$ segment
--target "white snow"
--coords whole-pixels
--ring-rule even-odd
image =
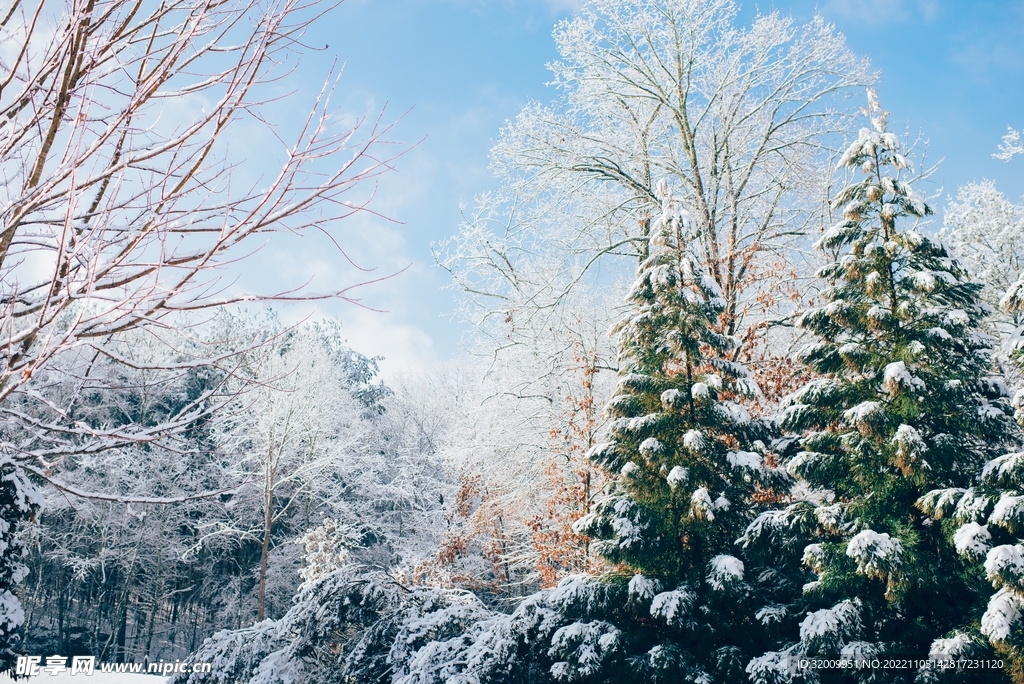
[[[876,401],[865,401],[845,411],[843,416],[848,425],[859,426],[874,418],[884,415],[884,411],[880,403]]]
[[[845,516],[845,509],[842,503],[835,503],[832,504],[815,507],[815,516],[819,524],[825,529],[835,534],[839,532]]]
[[[918,289],[930,292],[937,286],[937,280],[933,272],[917,271],[909,274],[909,279]]]
[[[720,554],[710,560],[710,570],[706,580],[714,590],[721,591],[743,580],[744,572],[744,564],[736,557],[724,554]]]
[[[663,444],[658,440],[654,438],[646,438],[639,446],[639,451],[643,454],[649,456],[661,452],[664,448]]]
[[[985,525],[980,525],[976,522],[970,522],[955,531],[953,538],[953,545],[959,555],[971,557],[975,556],[980,558],[988,550],[989,544],[992,540],[992,536]]]
[[[706,487],[702,486],[695,490],[691,496],[691,509],[694,516],[699,519],[714,520],[713,505],[709,492]]]
[[[805,547],[802,558],[802,563],[814,572],[820,572],[823,565],[824,557],[823,547],[819,544],[810,544]]]
[[[842,345],[837,350],[840,355],[845,357],[855,355],[862,350],[862,346],[858,343],[854,342],[850,342]]]
[[[903,450],[918,454],[926,452],[928,448],[925,442],[918,431],[914,427],[905,424],[901,424],[893,436],[893,441]]]
[[[661,402],[666,409],[670,409],[676,406],[681,394],[678,389],[670,389],[663,392],[660,396]]]
[[[1021,598],[1007,588],[1003,588],[991,597],[986,612],[982,615],[980,632],[994,642],[1003,642],[1010,636],[1021,617],[1022,611]]]
[[[945,323],[951,327],[964,326],[968,325],[971,322],[968,313],[960,309],[955,309],[945,313]]]
[[[746,668],[750,681],[759,682],[765,682],[786,681],[791,665],[791,652],[788,650],[783,652],[773,651],[752,659],[748,664]]]
[[[697,453],[701,452],[705,447],[705,439],[702,433],[696,430],[688,430],[683,437],[683,443],[686,448],[692,452]]]
[[[775,532],[791,528],[791,521],[787,510],[773,510],[763,512],[748,525],[742,537],[736,542],[745,548],[765,534],[770,535]]]
[[[617,514],[610,522],[620,547],[627,548],[642,541],[647,525],[631,518],[626,516],[634,512],[632,503],[629,499],[623,498],[616,502],[614,509]]]
[[[878,321],[883,321],[890,317],[886,309],[878,305],[874,305],[867,311],[867,316],[872,319]]]
[[[660,414],[656,413],[654,413],[629,419],[628,425],[628,429],[633,432],[639,432],[653,427],[660,419]]]
[[[901,388],[913,391],[919,391],[925,389],[925,383],[920,379],[910,373],[903,361],[887,364],[883,374],[883,386],[889,391],[890,395],[895,396]]]
[[[1024,549],[1019,545],[1002,545],[991,549],[988,553],[984,565],[987,577],[996,586],[1005,582],[1016,583],[1024,576]]]
[[[1019,528],[1024,517],[1024,496],[1015,496],[1008,493],[1003,493],[993,509],[989,519],[992,524],[1009,529],[1014,529]]]
[[[548,603],[560,610],[564,610],[570,607],[579,606],[591,611],[599,608],[600,585],[596,582],[594,578],[586,575],[573,575],[560,580],[556,587],[550,590],[548,596]]]
[[[845,600],[828,609],[823,609],[809,613],[800,624],[800,640],[805,641],[811,641],[828,635],[853,631],[860,627],[860,611],[858,603],[854,600]]]
[[[988,551],[991,539],[991,534],[986,527],[974,522],[970,522],[958,528],[953,538],[957,553],[963,556],[979,558]]]
[[[954,513],[954,517],[961,521],[976,520],[982,517],[991,500],[989,497],[977,491],[973,488],[969,488],[964,491],[958,502]],[[950,492],[957,491],[951,489]]]
[[[660,588],[658,582],[641,574],[636,574],[630,580],[628,584],[628,594],[631,598],[646,599],[651,599],[657,594]]]
[[[949,638],[940,638],[933,641],[930,649],[929,658],[938,660],[963,658],[969,656],[975,643],[969,634],[959,633],[953,637]]]
[[[587,452],[587,460],[599,460],[614,455],[616,445],[613,443],[598,443]]]
[[[751,419],[749,414],[745,408],[734,402],[728,401],[721,401],[717,406],[720,414],[726,419],[735,424],[740,425],[749,423]]]
[[[854,536],[848,543],[846,554],[857,561],[859,571],[871,577],[877,577],[884,578],[899,566],[903,550],[902,545],[898,539],[890,537],[889,533],[879,533],[867,528]]]
[[[984,467],[982,473],[982,479],[987,483],[995,485],[1016,483],[1019,477],[1019,473],[1024,473],[1024,452],[1010,452],[990,461]]]
[[[653,617],[663,619],[670,626],[677,626],[683,617],[688,614],[697,596],[685,587],[680,587],[675,590],[657,594],[652,601],[650,612]]]
[[[977,414],[983,418],[990,420],[998,419],[1006,414],[998,407],[990,403],[988,400],[983,399],[978,401]]]
[[[697,382],[692,385],[691,390],[691,397],[697,400],[707,399],[710,394],[708,386],[702,382]]]
[[[760,455],[756,453],[747,451],[729,451],[726,455],[727,460],[732,467],[740,467],[755,470],[760,470],[762,466],[762,460]]]
[[[785,606],[779,605],[772,605],[760,608],[755,614],[755,618],[764,625],[776,623],[781,623],[784,618],[788,615],[788,610]]]
[[[674,488],[684,483],[688,478],[688,469],[680,466],[674,466],[669,473],[667,477],[667,480],[670,486]]]
[[[917,504],[928,515],[935,519],[941,519],[949,513],[963,497],[965,490],[961,488],[946,488],[944,489],[932,490],[920,498]]]
[[[604,621],[594,621],[586,623],[576,622],[558,629],[552,637],[550,655],[554,656],[563,651],[573,650],[576,674],[586,677],[593,675],[600,670],[601,664],[609,651],[616,649],[623,633],[614,626]],[[570,673],[568,663],[558,662],[551,667],[552,674],[561,679],[566,679]]]
[[[621,472],[622,476],[628,477],[640,470],[639,466],[633,461],[629,461],[622,467]]]

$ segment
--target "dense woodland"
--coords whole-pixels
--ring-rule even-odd
[[[0,320],[5,340],[0,377],[0,643],[5,668],[20,654],[92,655],[113,662],[210,661],[210,673],[176,675],[173,684],[587,682],[1024,682],[1024,387],[1024,209],[987,180],[931,197],[914,142],[893,133],[872,85],[879,75],[820,17],[803,26],[775,11],[744,24],[731,0],[594,0],[556,28],[555,100],[526,106],[500,133],[491,155],[500,183],[434,253],[473,332],[463,358],[384,383],[375,359],[349,349],[344,326],[330,319],[285,326],[274,310],[318,298],[354,298],[351,291],[235,293],[214,275],[269,232],[326,232],[369,205],[373,177],[389,170],[387,126],[338,128],[331,116],[328,83],[284,153],[281,174],[264,190],[230,182],[237,163],[222,136],[242,112],[263,121],[260,84],[273,83],[313,17],[302,4],[109,1],[13,7],[0,31],[27,48],[0,61],[11,75],[0,96],[0,160],[6,174],[0,243]],[[158,116],[164,100],[198,95],[218,104],[174,125]],[[907,666],[816,669],[800,664],[810,658],[912,662]],[[991,155],[1022,164],[1020,134],[1012,128]],[[982,669],[949,668],[956,661],[987,663]]]

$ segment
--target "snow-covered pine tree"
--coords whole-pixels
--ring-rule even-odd
[[[986,592],[985,612],[980,616],[980,631],[1005,661],[1012,680],[1018,684],[1024,682],[1024,557],[1024,451],[1011,451],[989,461],[981,471],[980,481],[969,487],[953,487],[934,490],[922,498],[922,507],[935,519],[941,521],[957,552],[967,561],[981,565],[994,590]],[[1017,295],[1021,290],[1018,284],[1012,287],[1002,304],[1009,314],[1019,317],[1024,313],[1024,306]],[[1013,402],[1017,422],[1024,426],[1024,389],[1017,392]],[[1018,347],[1012,355],[1018,366],[1024,367],[1024,349]]]
[[[7,456],[0,458],[0,587],[4,588],[0,595],[0,671],[13,672],[18,654],[14,650],[21,642],[19,631],[25,621],[25,614],[19,599],[10,591],[28,574],[28,569],[22,562],[24,545],[19,535],[19,529],[26,522],[33,519],[42,506],[43,498],[18,466]]]
[[[668,677],[674,681],[735,681],[763,635],[754,619],[760,574],[749,575],[734,543],[752,517],[751,502],[756,490],[767,490],[787,479],[785,472],[765,465],[764,426],[734,400],[758,391],[747,368],[728,359],[736,340],[716,331],[724,304],[719,287],[690,250],[695,230],[689,215],[674,199],[665,181],[657,187],[664,211],[652,227],[648,251],[629,294],[630,313],[613,328],[619,346],[620,382],[605,411],[611,420],[605,442],[594,447],[588,457],[613,477],[612,489],[577,526],[595,540],[593,548],[618,569],[607,579],[627,586],[627,605],[604,619],[621,629],[622,672],[604,672],[602,682],[627,673],[643,680]],[[587,639],[555,639],[552,655],[573,671],[587,646]]]
[[[984,576],[947,544],[930,499],[918,500],[933,488],[969,487],[982,464],[1003,451],[1016,435],[1006,389],[991,376],[991,340],[979,327],[990,310],[980,298],[982,286],[973,282],[945,248],[912,228],[900,229],[900,219],[917,220],[932,212],[904,178],[910,168],[894,135],[886,130],[886,114],[869,90],[871,128],[864,128],[842,158],[843,166],[864,176],[843,189],[834,202],[845,218],[822,236],[817,246],[834,257],[818,274],[826,282],[822,306],[805,311],[799,324],[818,339],[801,350],[799,357],[818,377],[786,400],[781,427],[798,437],[785,465],[810,491],[808,501],[760,517],[748,531],[747,542],[769,531],[817,528],[808,538],[802,560],[818,577],[804,587],[805,610],[796,644],[754,660],[748,667],[752,681],[917,681],[939,675],[932,669],[863,669],[846,672],[791,670],[793,656],[928,657],[930,653],[962,657],[986,652],[973,627]],[[978,681],[999,681],[999,675],[987,670]]]

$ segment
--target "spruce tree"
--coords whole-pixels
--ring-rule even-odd
[[[719,286],[690,251],[694,229],[689,214],[680,207],[663,181],[658,187],[664,213],[652,226],[648,251],[629,294],[630,312],[613,330],[619,345],[620,381],[605,411],[610,420],[607,441],[594,447],[588,457],[608,472],[615,485],[578,527],[594,538],[594,549],[615,567],[605,585],[623,585],[620,607],[607,602],[609,631],[614,624],[622,653],[618,674],[609,669],[600,674],[599,681],[618,681],[627,674],[648,681],[735,682],[752,653],[763,647],[763,632],[754,615],[765,601],[772,602],[762,585],[772,579],[745,566],[735,542],[752,518],[753,496],[789,480],[784,471],[766,465],[764,439],[767,425],[751,418],[738,399],[758,391],[747,368],[729,359],[737,341],[717,330],[724,303]],[[557,633],[551,655],[563,661],[566,679],[573,679],[580,654],[601,636],[559,640]]]
[[[17,651],[22,642],[20,631],[24,623],[25,613],[19,600],[10,590],[16,586],[27,576],[29,570],[22,561],[25,546],[19,534],[27,523],[34,520],[44,503],[42,496],[12,459],[0,456],[0,587],[4,588],[0,593],[0,664],[0,672],[13,673],[18,655]]]
[[[810,494],[808,500],[759,518],[746,537],[793,532],[805,534],[804,563],[817,577],[804,587],[805,616],[799,626],[799,642],[755,660],[748,668],[752,681],[928,681],[943,674],[937,669],[906,662],[902,667],[799,671],[792,658],[805,656],[927,659],[929,654],[963,657],[984,655],[985,648],[972,626],[984,580],[976,565],[965,561],[944,538],[944,525],[937,522],[925,493],[938,488],[968,488],[982,465],[1003,450],[1016,433],[1005,387],[991,378],[991,338],[981,331],[982,321],[991,310],[980,299],[982,285],[973,282],[945,248],[917,231],[917,222],[932,211],[904,179],[911,169],[873,94],[869,92],[871,128],[862,129],[841,163],[860,178],[843,189],[832,205],[844,215],[817,243],[832,259],[819,273],[825,284],[822,305],[804,312],[799,325],[816,338],[798,356],[817,377],[787,400],[781,427],[797,437],[785,463]],[[999,681],[1000,674],[990,671],[978,674],[978,681]]]
[[[953,547],[961,557],[980,566],[992,588],[983,594],[984,610],[976,626],[1004,661],[1005,668],[1014,682],[1024,684],[1024,552],[1024,451],[1011,451],[987,462],[981,470],[979,480],[970,487],[949,487],[931,491],[922,498],[921,504],[931,517],[941,521]],[[1012,287],[1001,304],[1011,314],[1024,313],[1024,304],[1020,297],[1021,288],[1019,282]],[[1024,389],[1017,392],[1013,402],[1017,422],[1024,426]],[[1018,347],[1012,355],[1018,366],[1024,367],[1024,349]]]

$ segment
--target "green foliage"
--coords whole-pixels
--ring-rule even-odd
[[[13,672],[21,640],[19,630],[23,624],[25,615],[21,604],[11,591],[23,580],[29,569],[22,563],[24,544],[19,535],[20,530],[36,516],[43,503],[42,498],[23,472],[11,458],[5,456],[0,461],[0,588],[4,590],[0,594],[0,672]]]
[[[911,165],[901,153],[896,136],[886,130],[885,114],[871,97],[871,129],[863,129],[841,160],[850,171],[864,174],[840,193],[832,205],[843,212],[843,220],[825,233],[817,246],[833,257],[818,274],[824,281],[823,304],[804,313],[799,325],[817,339],[802,350],[798,358],[818,377],[786,400],[781,427],[798,437],[787,454],[786,467],[812,492],[817,525],[808,526],[803,561],[818,577],[804,589],[807,606],[826,608],[809,614],[801,625],[801,640],[781,654],[837,655],[856,652],[920,658],[958,646],[960,653],[982,649],[976,635],[978,594],[984,580],[976,568],[959,558],[920,497],[934,488],[968,488],[981,466],[1017,437],[1005,387],[992,377],[991,339],[980,327],[991,309],[980,300],[981,289],[945,249],[913,228],[900,228],[901,219],[917,220],[932,212],[905,179]],[[913,671],[881,673],[870,669],[848,676],[853,680],[912,681]],[[777,665],[777,660],[753,663],[750,670],[758,677]]]
[[[729,551],[749,520],[749,502],[754,492],[786,481],[786,475],[765,464],[766,425],[752,419],[736,400],[758,391],[747,369],[727,359],[736,341],[715,330],[725,303],[714,279],[702,271],[686,246],[692,242],[693,228],[688,214],[679,207],[663,183],[663,213],[652,228],[648,257],[642,262],[628,298],[633,310],[612,331],[618,335],[621,375],[616,393],[605,409],[611,420],[607,442],[595,446],[589,457],[615,478],[615,489],[581,525],[598,540],[597,549],[613,564],[670,582],[688,580],[701,583],[711,557]]]
[[[770,425],[751,418],[738,401],[759,391],[746,367],[729,359],[737,341],[717,330],[724,303],[716,281],[699,266],[699,259],[689,251],[695,231],[690,219],[663,183],[658,187],[664,210],[651,229],[649,248],[629,295],[630,313],[612,330],[619,338],[620,382],[605,410],[610,420],[606,442],[595,446],[588,457],[610,473],[612,489],[579,524],[579,529],[595,538],[594,548],[618,569],[606,582],[628,582],[630,602],[648,602],[639,619],[604,616],[604,622],[575,623],[574,632],[551,647],[558,651],[586,650],[589,639],[613,645],[605,663],[590,673],[601,681],[612,675],[615,651],[625,658],[627,670],[647,681],[735,681],[748,659],[766,646],[764,625],[782,617],[773,595],[793,587],[780,579],[777,572],[741,561],[736,540],[754,516],[756,495],[789,488],[790,479],[784,471],[773,466],[768,448]],[[581,681],[583,670],[565,665],[562,679]]]

